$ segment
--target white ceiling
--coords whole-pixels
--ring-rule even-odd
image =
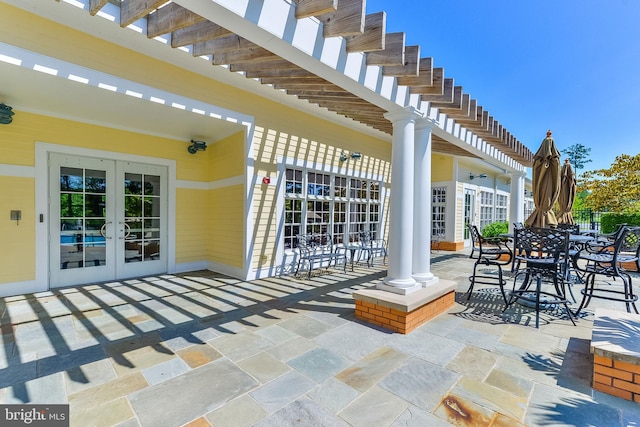
[[[14,120],[18,119],[21,110],[75,120],[179,140],[187,142],[193,139],[213,142],[242,130],[241,125],[142,99],[80,83],[41,72],[0,61],[0,101],[12,107],[16,113]]]

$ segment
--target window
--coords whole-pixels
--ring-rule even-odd
[[[308,175],[308,189],[307,193],[310,195],[321,196],[330,196],[330,175],[326,174],[313,173],[309,172]]]
[[[302,200],[297,200],[285,199],[285,216],[284,239],[285,248],[293,248],[297,246],[296,235],[301,234],[302,218]]]
[[[529,199],[526,199],[524,205],[524,212],[525,218],[528,218],[532,213],[535,207],[533,200]]]
[[[381,182],[353,178],[292,168],[287,168],[285,175],[284,234],[284,249],[292,249],[297,246],[296,235],[304,233],[331,233],[335,244],[347,241],[359,241],[359,232],[367,230],[373,231],[376,236],[380,229],[380,216]]]
[[[353,202],[349,204],[350,213],[349,211],[349,242],[355,242],[359,241],[359,233],[362,231],[366,231],[367,213],[366,209],[368,204],[362,203]]]
[[[489,224],[493,222],[493,193],[486,191],[480,191],[480,218],[479,229],[480,231]]]
[[[508,221],[507,216],[508,211],[507,200],[507,196],[503,194],[496,194],[496,216],[495,221]]]
[[[446,187],[434,187],[432,190],[432,219],[431,232],[432,236],[439,236],[441,237],[445,235],[446,217]]]
[[[291,194],[302,194],[302,171],[298,170],[288,169],[286,171],[286,178],[285,189],[286,193]]]

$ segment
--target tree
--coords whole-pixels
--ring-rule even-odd
[[[586,147],[581,144],[575,144],[565,149],[560,151],[567,156],[575,171],[577,178],[579,169],[583,169],[585,164],[591,162],[592,160],[588,158],[590,154],[591,148]]]
[[[579,187],[580,190],[588,190],[590,193],[585,202],[589,206],[595,210],[623,213],[640,212],[640,154],[633,156],[624,154],[617,157],[609,169],[603,169],[585,172]]]

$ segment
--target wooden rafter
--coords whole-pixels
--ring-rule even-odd
[[[416,86],[410,86],[410,91],[412,94],[429,95],[440,95],[444,94],[444,68],[432,68],[432,85],[428,86],[424,85]]]
[[[213,65],[226,65],[231,64],[237,61],[247,61],[249,60],[258,62],[263,61],[270,61],[280,58],[271,52],[263,48],[256,45],[255,47],[251,47],[237,51],[230,51],[219,53],[214,53],[212,61]]]
[[[205,21],[206,19],[174,3],[170,3],[150,14],[147,21],[147,37],[152,38],[188,27],[194,24]]]
[[[300,69],[300,67],[292,63],[278,57],[277,59],[266,61],[257,62],[249,61],[237,61],[229,65],[230,71],[246,71],[244,72],[267,70],[293,70]]]
[[[318,18],[323,24],[323,37],[328,38],[332,37],[347,36],[363,34],[365,27],[365,0],[339,0],[337,10],[318,16]]]
[[[91,0],[90,2],[89,13],[93,16],[95,16],[102,8],[108,1],[109,0]]]
[[[296,19],[300,19],[313,16],[317,16],[331,12],[336,10],[338,5],[338,0],[294,0],[296,6],[295,15]]]
[[[421,58],[419,61],[418,71],[418,75],[414,76],[398,76],[397,81],[398,85],[413,87],[428,87],[433,86],[433,58]]]
[[[403,65],[387,66],[383,66],[383,75],[388,76],[393,76],[397,77],[404,76],[419,76],[419,68],[420,46],[416,45],[417,46],[407,46],[405,49],[405,61]]]
[[[144,17],[167,1],[168,0],[126,0],[121,3],[120,10],[120,27],[126,27],[139,19]]]
[[[285,69],[279,69],[276,68],[272,69],[265,69],[259,70],[245,71],[246,78],[281,78],[292,77],[301,78],[305,77],[310,78],[316,78],[315,74],[301,68]]]
[[[366,66],[376,65],[382,66],[389,65],[404,65],[405,37],[405,33],[390,33],[385,35],[385,50],[368,52],[366,54]]]
[[[421,95],[422,101],[429,101],[431,106],[437,107],[448,106],[454,102],[454,78],[444,78],[444,89],[442,95]]]
[[[346,53],[361,52],[368,52],[381,50],[385,49],[386,15],[385,11],[365,16],[365,25],[364,32],[361,34],[349,36],[346,37]]]
[[[297,86],[302,85],[310,87],[323,86],[329,84],[328,80],[315,76],[311,77],[265,77],[261,79],[263,84],[267,84],[278,85],[279,87],[288,86]]]
[[[197,23],[188,27],[182,28],[172,32],[171,43],[172,47],[176,48],[177,47],[200,43],[221,37],[232,35],[233,33],[217,24],[207,21],[202,21],[204,22]]]
[[[323,23],[323,37],[341,36],[345,38],[346,53],[365,52],[367,66],[382,66],[382,75],[396,78],[397,85],[408,87],[411,94],[418,94],[433,107],[496,147],[522,162],[531,164],[533,153],[460,87],[454,85],[452,78],[445,78],[444,68],[433,68],[433,58],[420,58],[420,46],[405,46],[405,33],[386,33],[386,12],[365,15],[365,0],[294,0],[296,19],[316,17]],[[120,22],[123,27],[146,17],[147,36],[151,38],[170,33],[172,48],[193,45],[192,51],[195,56],[212,55],[213,65],[226,65],[232,72],[241,71],[248,78],[257,79],[291,95],[389,134],[394,132],[390,121],[384,118],[385,110],[314,74],[306,69],[281,58],[263,47],[261,43],[256,44],[234,34],[216,22],[212,22],[177,4],[166,0],[121,0],[120,5]],[[454,153],[458,155],[473,156],[462,148],[434,138],[434,151]],[[110,0],[89,0],[90,15],[96,15]]]

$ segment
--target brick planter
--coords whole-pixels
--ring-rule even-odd
[[[435,284],[408,295],[400,295],[378,289],[367,289],[354,292],[353,297],[355,301],[355,317],[361,320],[399,333],[406,334],[454,306],[455,300],[455,282],[441,280]]]
[[[596,308],[592,334],[591,351],[594,355],[593,378],[593,389],[635,402],[640,402],[640,315],[618,311]]]

